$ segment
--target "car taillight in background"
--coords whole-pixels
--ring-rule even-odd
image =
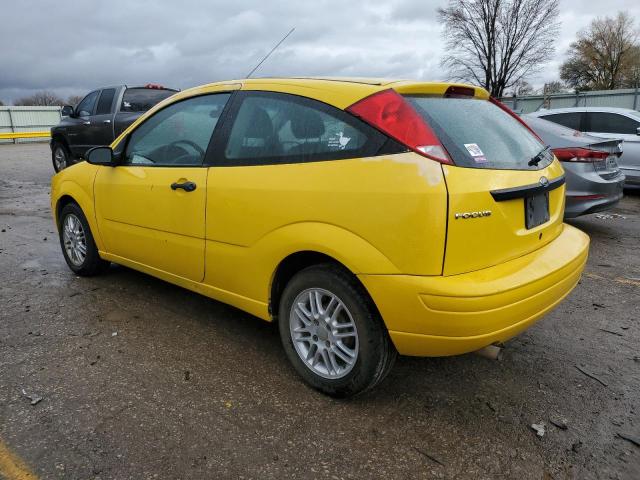
[[[388,135],[412,150],[426,157],[442,163],[453,164],[452,160],[431,128],[407,101],[391,88],[374,94],[359,101],[350,106],[347,111]]]
[[[585,148],[557,148],[552,150],[560,162],[561,161],[588,163],[593,163],[605,159],[611,155],[608,152],[593,150]]]
[[[153,89],[165,89],[165,87],[159,84],[149,83],[144,86],[144,88]]]

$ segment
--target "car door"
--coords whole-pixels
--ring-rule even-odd
[[[200,283],[204,276],[205,226],[207,187],[207,168],[204,162],[212,135],[229,97],[230,93],[218,93],[193,97],[173,103],[150,116],[128,135],[116,149],[122,149],[122,163],[115,167],[100,167],[94,183],[94,193],[98,226],[107,251],[116,257],[156,272],[162,272]]]
[[[108,145],[114,140],[113,127],[114,98],[116,93],[116,88],[104,88],[101,92],[97,102],[94,114],[89,118],[90,124],[87,129],[87,144],[91,147]]]
[[[72,152],[76,156],[83,156],[90,146],[89,139],[89,128],[91,124],[91,117],[94,113],[96,104],[101,90],[97,90],[91,92],[85,96],[83,100],[79,103],[75,109],[73,117],[69,117],[69,124],[67,127],[67,134]]]
[[[640,118],[636,119],[629,116],[618,113],[608,112],[588,112],[586,128],[589,134],[597,137],[611,139],[620,139],[624,141],[622,148],[623,153],[618,162],[621,169],[626,176],[628,183],[640,183],[640,136],[637,129],[640,128]]]

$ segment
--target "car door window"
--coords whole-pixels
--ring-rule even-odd
[[[109,89],[104,89],[101,94],[97,104],[96,111],[95,115],[99,115],[110,114],[114,96],[115,94],[115,89],[111,88]]]
[[[195,97],[172,104],[154,114],[138,127],[131,135],[128,142],[125,155],[125,163],[131,165],[174,166],[197,166],[202,165],[213,131],[231,94],[214,94]]]
[[[570,112],[568,113],[562,113],[546,115],[542,116],[542,118],[575,130],[581,130],[581,126],[582,112]]]
[[[76,109],[78,116],[84,117],[89,116],[93,114],[95,104],[99,94],[99,91],[95,91],[88,94],[80,103]]]
[[[320,102],[293,95],[255,92],[246,95],[235,112],[235,120],[231,128],[224,152],[224,160],[227,165],[253,165],[303,162],[351,158],[375,155],[386,139],[378,132],[364,123],[340,110]]]
[[[588,119],[589,131],[600,133],[634,134],[636,134],[639,126],[640,128],[640,122],[619,114],[604,112],[587,112]]]

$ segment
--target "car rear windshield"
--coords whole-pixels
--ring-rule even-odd
[[[128,88],[124,93],[121,107],[121,111],[126,112],[145,112],[161,101],[177,92],[170,89],[144,88]]]
[[[428,96],[406,96],[408,100],[433,129],[457,166],[476,168],[520,170],[535,170],[543,168],[553,161],[553,155],[532,133],[513,117],[489,101],[469,98],[448,98]],[[530,162],[537,157],[538,161]]]

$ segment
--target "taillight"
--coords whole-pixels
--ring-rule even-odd
[[[150,84],[146,84],[144,88],[151,89],[164,89],[164,87],[162,85],[158,84],[148,83]]]
[[[388,89],[374,94],[359,101],[350,106],[347,111],[388,135],[412,150],[424,156],[442,163],[453,164],[451,159],[433,131],[425,121],[404,98],[392,89]]]
[[[552,149],[557,158],[561,161],[591,163],[606,159],[609,155],[609,153],[585,148],[576,148],[562,148]]]

